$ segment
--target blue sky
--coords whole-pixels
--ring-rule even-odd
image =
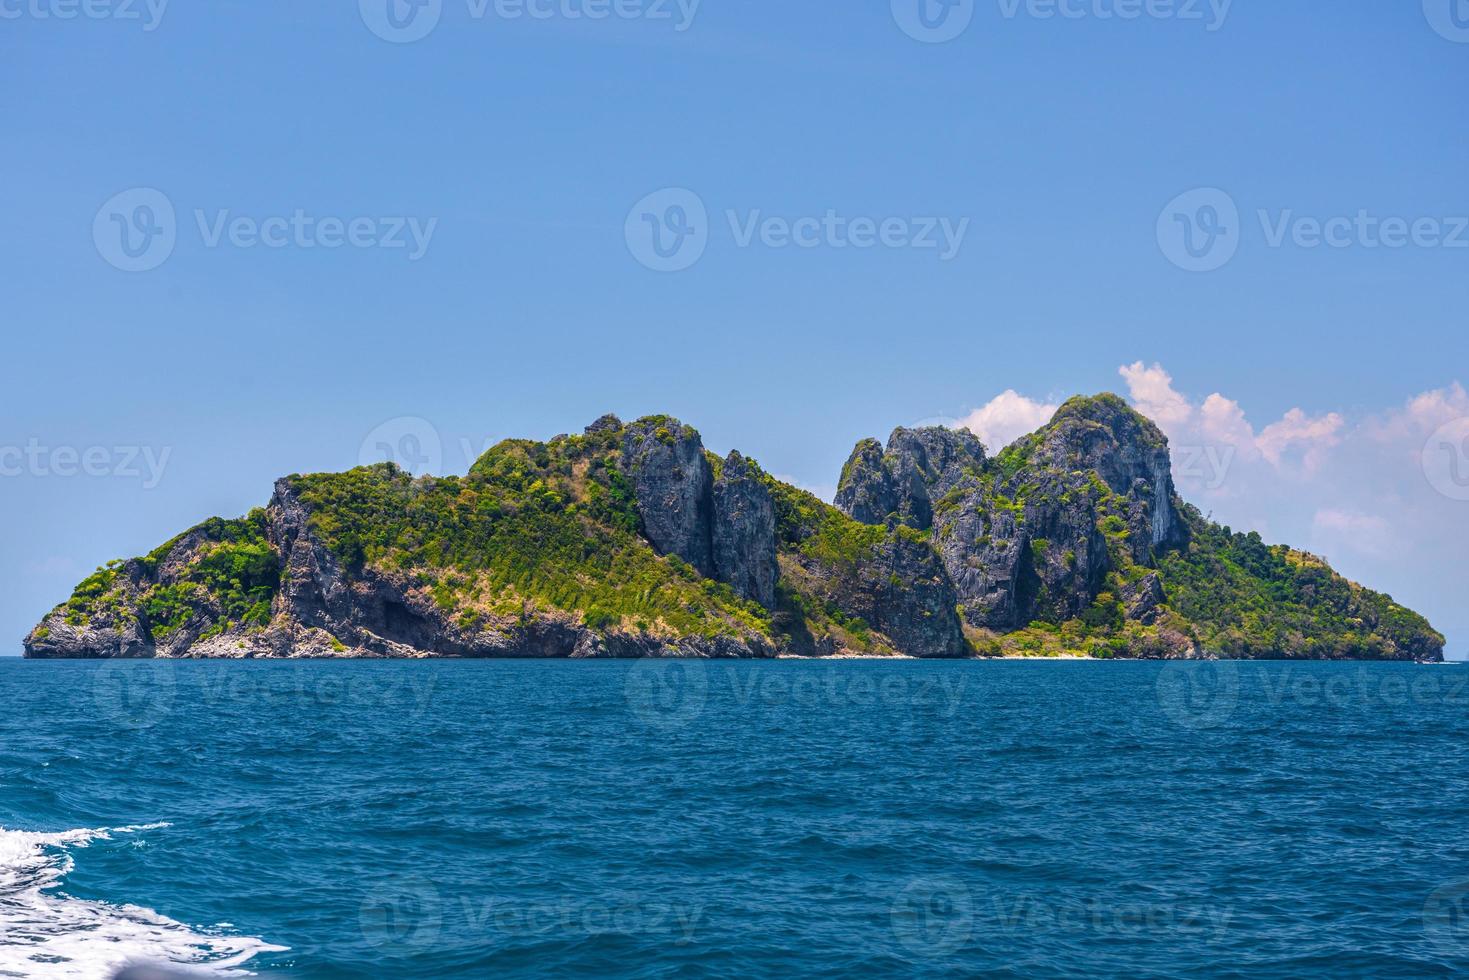
[[[1426,612],[1469,655],[1469,615],[1462,603],[1469,508],[1421,456],[1431,437],[1457,453],[1469,379],[1469,236],[1454,219],[1469,214],[1469,13],[1446,0],[1236,3],[972,0],[926,21],[954,38],[932,44],[912,0],[831,3],[611,0],[447,0],[389,22],[383,0],[177,4],[101,0],[69,20],[73,0],[5,0],[0,38],[5,154],[0,190],[7,382],[0,396],[0,505],[6,549],[0,568],[0,650],[18,653],[21,635],[97,563],[142,552],[201,518],[264,504],[276,475],[354,466],[378,429],[440,442],[442,471],[459,472],[487,441],[577,430],[601,413],[671,412],[698,426],[713,449],[741,448],[784,477],[828,489],[856,439],[929,418],[968,420],[993,442],[1069,393],[1116,390],[1165,415],[1173,441],[1230,466],[1179,483],[1217,517],[1326,554],[1345,571]],[[637,229],[674,218],[670,202],[700,206],[697,259],[679,271],[654,271]],[[929,228],[964,229],[955,249],[921,247]],[[1398,248],[1382,243],[1387,219],[1409,229]],[[861,222],[890,234],[859,248]],[[119,251],[123,229],[143,255]],[[1334,245],[1312,235],[1333,220]]]

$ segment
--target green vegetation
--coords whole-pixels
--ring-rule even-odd
[[[588,626],[602,631],[639,622],[661,634],[716,636],[771,633],[769,612],[738,597],[728,586],[705,578],[674,556],[661,557],[636,533],[639,522],[632,489],[619,469],[615,433],[563,437],[548,443],[508,440],[487,451],[465,478],[415,479],[388,463],[343,473],[292,477],[291,485],[308,508],[312,530],[342,563],[355,572],[369,566],[390,574],[407,574],[431,591],[435,602],[445,610],[461,609],[501,616],[551,608],[581,613]],[[673,423],[667,419],[654,434],[660,440]]]
[[[80,583],[65,606],[65,619],[70,625],[120,627],[138,615],[155,641],[164,641],[197,615],[211,619],[200,638],[218,635],[234,625],[261,629],[270,622],[271,603],[278,587],[279,566],[276,554],[266,538],[264,510],[257,509],[238,521],[213,518],[178,536],[133,563],[111,562]]]
[[[1421,652],[1444,641],[1423,617],[1397,604],[1388,596],[1372,592],[1337,575],[1319,558],[1281,546],[1266,546],[1257,533],[1239,534],[1204,520],[1194,507],[1184,508],[1193,538],[1187,550],[1167,555],[1159,565],[1173,610],[1196,626],[1206,648],[1224,655],[1314,658],[1330,656],[1367,659]]]

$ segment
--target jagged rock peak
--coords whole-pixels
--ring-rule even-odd
[[[627,425],[622,429],[621,465],[633,486],[644,536],[660,553],[676,555],[707,577],[714,577],[712,550],[713,496],[713,475],[698,431],[669,416],[648,416]]]
[[[775,608],[778,568],[775,509],[772,496],[759,467],[735,451],[722,461],[713,488],[714,521],[711,532],[712,554],[716,577],[729,585],[740,595],[770,609]]]
[[[1095,471],[1113,492],[1134,498],[1141,505],[1136,529],[1142,532],[1134,540],[1139,560],[1146,560],[1146,549],[1162,550],[1184,544],[1188,535],[1178,510],[1167,437],[1158,426],[1114,394],[1106,393],[1091,397],[1078,397],[1068,400],[1044,428],[1006,451],[1019,450],[1030,464],[1066,471]]]
[[[935,427],[911,429],[899,427],[892,432],[885,449],[874,438],[859,441],[843,470],[835,505],[861,523],[880,524],[894,516],[897,522],[925,531],[933,524],[933,504],[968,474],[976,475],[985,465],[985,450],[980,440],[969,431]]]
[[[624,426],[620,418],[614,414],[608,412],[586,427],[584,431],[588,435],[594,435],[604,433],[613,433],[621,431]]]

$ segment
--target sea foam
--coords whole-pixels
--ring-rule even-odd
[[[129,963],[163,963],[186,966],[204,976],[246,976],[239,967],[258,953],[284,950],[256,938],[205,934],[147,908],[74,898],[55,890],[74,864],[68,849],[86,847],[90,842],[163,828],[168,824],[41,833],[0,828],[0,966],[0,977],[83,977],[96,980]]]

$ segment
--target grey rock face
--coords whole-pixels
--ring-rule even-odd
[[[936,547],[969,624],[998,630],[1016,629],[1035,619],[1062,621],[1082,614],[1102,590],[1113,565],[1101,527],[1103,491],[1093,483],[1095,472],[1107,490],[1121,497],[1133,561],[1150,565],[1161,552],[1186,542],[1186,527],[1177,512],[1167,442],[1161,431],[1113,396],[1069,401],[1050,424],[1020,446],[1020,455],[1001,464],[987,460],[982,444],[969,432],[943,429],[895,430],[882,453],[873,439],[859,444],[845,470],[836,504],[864,524],[894,520],[922,530],[932,528]]]
[[[698,432],[678,421],[664,417],[639,420],[625,427],[622,439],[622,467],[634,486],[644,536],[659,552],[676,555],[707,577],[715,577],[712,549],[713,499],[713,476]]]
[[[716,578],[727,583],[740,595],[771,609],[775,607],[778,569],[774,505],[769,490],[761,479],[758,469],[737,452],[732,452],[722,465],[721,472],[713,487],[714,522],[712,532],[712,556]]]
[[[953,582],[958,600],[963,605],[965,621],[974,626],[1002,630],[1011,628],[1020,621],[1018,598],[1019,586],[1027,572],[1030,540],[1015,512],[1003,508],[987,506],[985,498],[977,492],[963,495],[954,506],[940,510],[935,531],[935,541],[947,572]]]
[[[864,570],[863,578],[870,604],[872,622],[894,641],[902,652],[922,658],[950,658],[964,656],[968,651],[956,610],[957,597],[940,560],[927,543],[898,530],[890,534],[880,549],[877,561]]]
[[[865,439],[858,443],[844,467],[835,499],[836,507],[863,524],[883,524],[888,515],[898,510],[900,500],[893,476],[886,466],[881,444],[876,439]]]
[[[1122,592],[1120,598],[1124,606],[1126,619],[1150,626],[1157,621],[1159,607],[1166,603],[1166,596],[1160,576],[1154,571],[1137,582],[1128,585]]]
[[[968,431],[935,427],[912,430],[900,428],[893,431],[884,451],[874,439],[860,441],[844,468],[835,502],[838,508],[862,523],[883,524],[893,514],[901,524],[927,531],[933,524],[934,504],[967,476],[981,471],[985,463],[985,451],[978,438]]]
[[[1155,424],[1133,411],[1114,395],[1087,399],[1074,399],[1062,408],[1045,431],[1033,457],[1033,464],[1061,471],[1095,471],[1112,491],[1127,498],[1130,506],[1128,521],[1134,561],[1151,564],[1156,554],[1187,543],[1187,528],[1178,513],[1167,439]]]
[[[956,658],[969,652],[956,610],[956,597],[938,556],[926,541],[907,528],[893,528],[859,561],[829,560],[809,555],[793,555],[789,558],[802,585],[828,608],[838,610],[849,619],[859,620],[885,636],[899,653],[922,658]],[[831,642],[818,640],[805,653],[827,654],[837,652]]]

